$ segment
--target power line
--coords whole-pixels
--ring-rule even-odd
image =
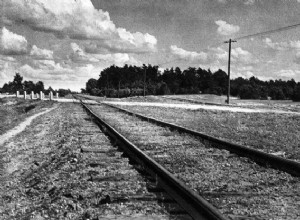
[[[257,36],[269,34],[278,32],[287,30],[295,28],[299,26],[300,26],[300,23],[292,25],[291,25],[284,27],[279,28],[277,29],[261,32],[253,34],[243,36],[233,39],[235,40],[239,40],[248,38],[252,37],[256,37]]]

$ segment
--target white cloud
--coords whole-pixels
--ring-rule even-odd
[[[64,67],[62,64],[47,60],[38,60],[33,66],[26,64],[14,70],[19,71],[26,80],[32,80],[34,81],[41,80],[45,83],[45,87],[50,86],[55,89],[62,88],[70,88],[71,90],[78,91],[85,86],[86,81],[90,78],[97,78],[101,70],[103,70],[104,66],[96,66],[89,64],[82,66],[76,67],[72,67],[68,66]]]
[[[237,33],[240,29],[240,27],[239,26],[230,24],[225,21],[221,20],[216,21],[214,22],[219,26],[217,30],[219,34],[229,36],[227,35],[231,35]]]
[[[267,38],[262,41],[269,47],[275,50],[283,51],[284,50],[291,49],[295,49],[299,50],[300,48],[300,41],[296,41],[282,42],[274,42],[269,38]]]
[[[19,55],[26,54],[27,52],[27,42],[26,38],[20,35],[14,33],[8,30],[4,27],[3,27],[0,34],[0,53],[6,55]]]
[[[279,71],[275,74],[277,75],[281,78],[287,80],[285,79],[290,79],[295,77],[295,76],[300,74],[300,71],[298,70],[284,69]]]
[[[30,52],[30,56],[35,59],[40,60],[38,59],[43,60],[52,60],[53,58],[53,51],[45,49],[41,49],[39,48],[35,45],[33,45]]]
[[[36,0],[4,0],[5,21],[18,22],[22,21],[22,25],[27,25],[35,30],[54,33],[58,37],[65,37],[67,36],[72,39],[86,39],[97,40],[99,46],[104,47],[115,52],[120,52],[129,51],[133,53],[138,52],[151,52],[155,50],[157,42],[156,38],[148,33],[144,34],[139,32],[131,33],[123,28],[117,28],[114,23],[110,19],[109,13],[104,11],[95,9],[91,1],[89,0]]]
[[[8,61],[9,62],[14,62],[17,60],[13,57],[9,56],[0,55],[0,61],[4,62]]]
[[[104,62],[113,64],[118,65],[120,66],[125,64],[125,63],[129,64],[138,65],[139,63],[138,61],[128,54],[126,53],[100,54],[93,54],[93,55],[85,53],[83,49],[77,44],[75,43],[71,43],[71,47],[73,51],[69,57],[73,62],[78,63],[91,63]]]
[[[211,48],[210,51],[209,55],[210,59],[210,60],[215,61],[213,60],[220,61],[227,61],[228,59],[228,52],[220,47],[216,47],[218,48]]]
[[[254,58],[254,57],[249,51],[245,50],[240,47],[237,48],[231,50],[232,57],[232,61],[237,62],[239,62],[243,64],[250,64],[257,63],[258,61],[258,59]]]
[[[80,48],[78,44],[74,43],[71,43],[72,52],[69,57],[70,57],[71,60],[76,63],[84,63],[99,62],[99,60],[92,56],[88,55]]]
[[[257,63],[258,61],[250,52],[241,48],[242,47],[238,47],[231,50],[231,61],[238,64],[247,65]],[[226,63],[227,65],[228,57],[228,51],[220,47],[216,47],[218,48],[210,48],[208,54],[208,61],[211,63]]]
[[[118,66],[121,66],[125,64],[137,65],[141,65],[141,62],[140,62],[128,54],[122,53],[117,53],[113,54],[100,54],[96,56],[100,61],[104,61],[108,63],[112,63]]]
[[[255,0],[247,0],[243,3],[246,5],[253,5],[255,2]]]
[[[170,48],[172,54],[181,59],[187,60],[193,62],[204,62],[206,61],[208,57],[207,53],[202,52],[198,53],[199,52],[188,51],[178,47],[175,45],[171,45]]]

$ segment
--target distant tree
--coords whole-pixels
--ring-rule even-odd
[[[24,81],[24,89],[27,93],[31,93],[30,92],[35,90],[35,84],[31,81]]]
[[[300,84],[299,82],[295,89],[293,94],[292,99],[294,101],[298,101],[296,102],[300,101]]]
[[[156,95],[165,95],[170,94],[170,91],[167,84],[164,82],[163,82],[159,84],[158,88],[156,93],[158,94]]]
[[[16,73],[15,77],[14,75],[13,86],[13,92],[20,91],[24,90],[23,89],[23,85],[22,80],[23,82],[23,78],[19,73]]]
[[[256,89],[258,88],[251,85],[244,85],[240,87],[240,89],[239,94],[241,99],[258,99],[260,98],[258,89]]]
[[[86,89],[87,93],[91,94],[94,92],[91,92],[95,89],[98,89],[98,81],[96,79],[92,78],[88,80],[86,84]]]
[[[227,94],[227,73],[220,69],[213,73],[209,70],[211,69],[206,70],[199,68],[197,69],[192,67],[182,70],[179,67],[167,69],[163,71],[158,71],[158,66],[145,65],[137,66],[125,65],[121,67],[113,65],[101,71],[98,79],[89,79],[86,85],[86,92],[93,94],[105,94],[114,97],[116,93],[120,95],[123,90],[122,94],[128,94],[128,92],[123,89],[129,89],[131,95],[140,95],[140,91],[143,91],[144,79],[144,74],[146,70],[146,94],[163,94],[167,93],[176,94],[184,94],[205,93],[221,95]],[[262,81],[255,77],[251,77],[250,79],[245,79],[240,77],[231,80],[231,95],[243,98],[260,99],[266,99],[270,96],[274,99],[290,99],[294,97],[296,85],[297,84],[293,79],[288,81],[276,80]]]
[[[57,91],[59,94],[59,96],[64,97],[67,95],[72,93],[70,89],[58,89],[58,91]]]
[[[42,81],[38,81],[35,85],[34,91],[35,93],[39,93],[40,91],[44,91],[45,90],[44,87],[44,83]]]

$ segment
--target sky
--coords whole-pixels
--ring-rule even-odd
[[[135,65],[150,64],[159,66],[160,70],[179,66],[182,70],[190,66],[205,69],[209,69],[213,72],[222,69],[227,73],[228,53],[228,45],[224,41],[300,23],[300,0],[143,0],[1,0],[0,5],[1,14],[0,21],[0,86],[12,80],[17,71],[23,76],[24,80],[43,81],[46,87],[71,89],[77,91],[84,87],[88,79],[93,78],[98,79],[100,72],[111,65],[123,66],[124,64]],[[300,26],[295,28],[275,33],[244,38],[232,43],[231,60],[231,78],[241,77],[248,78],[254,76],[262,80],[278,79],[287,80],[292,78],[300,82]]]

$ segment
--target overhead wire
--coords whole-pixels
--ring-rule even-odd
[[[243,36],[236,38],[233,39],[235,40],[240,40],[249,38],[263,35],[274,33],[287,30],[295,28],[299,26],[300,26],[300,23],[296,24],[287,26],[272,30],[264,31],[265,32],[260,32],[253,34]]]
[[[300,23],[296,24],[283,27],[276,29],[256,33],[243,36],[232,39],[235,40],[235,41],[249,38],[254,37],[270,34],[287,30],[295,28],[299,26],[300,26]],[[170,63],[175,61],[182,60],[182,61],[185,59],[181,58],[177,58],[161,63],[157,64],[157,66],[159,66]],[[223,43],[219,43],[212,45],[207,48],[203,50],[204,52],[209,50],[209,49],[223,45],[224,45],[224,41]]]

